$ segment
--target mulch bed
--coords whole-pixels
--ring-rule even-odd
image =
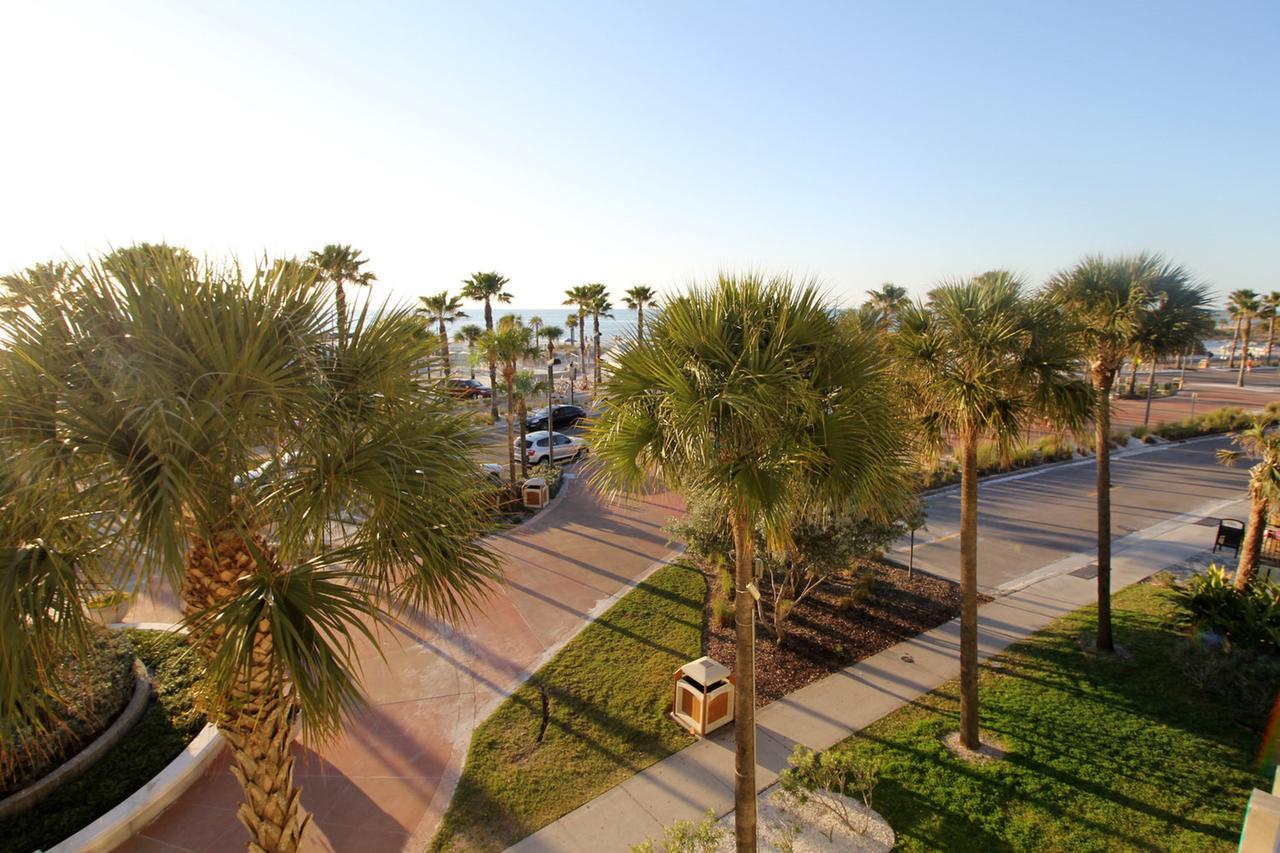
[[[846,577],[831,578],[798,605],[785,624],[786,639],[779,648],[770,629],[773,615],[765,606],[766,625],[757,621],[756,668],[757,706],[763,706],[821,678],[959,616],[960,593],[958,584],[916,571],[910,578],[906,570],[886,563],[866,561],[864,565],[875,567],[876,577],[873,596],[848,610],[837,606],[837,599],[849,594],[853,583]],[[734,627],[716,628],[711,611],[712,599],[719,584],[718,577],[704,568],[710,590],[705,615],[704,653],[732,669],[736,658]]]

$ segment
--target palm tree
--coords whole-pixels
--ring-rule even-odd
[[[327,288],[315,286],[316,270],[264,265],[247,281],[237,266],[191,270],[158,253],[146,275],[115,275],[94,264],[78,278],[75,301],[63,305],[64,328],[78,356],[72,365],[51,353],[36,322],[7,319],[0,333],[10,344],[0,355],[0,442],[28,485],[81,495],[83,501],[113,508],[97,531],[124,576],[159,571],[180,591],[193,646],[206,662],[202,694],[208,714],[232,745],[233,773],[246,793],[237,813],[251,834],[250,850],[295,851],[308,824],[294,780],[290,746],[298,725],[309,740],[331,738],[363,700],[356,649],[409,610],[454,619],[464,614],[497,576],[496,563],[478,541],[486,528],[483,494],[474,477],[475,434],[436,396],[422,394],[415,372],[433,348],[411,310],[393,310],[351,328],[347,346],[336,351],[325,342],[333,321]],[[78,593],[64,578],[40,527],[20,537],[33,592],[57,585],[60,596],[79,606]],[[49,637],[59,613],[3,595],[0,630]],[[0,656],[0,689],[7,695],[42,690],[8,655]]]
[[[478,272],[463,282],[462,297],[484,303],[485,334],[492,334],[494,330],[492,302],[511,303],[512,295],[504,290],[510,280],[496,272]],[[496,393],[497,385],[496,361],[489,358],[490,387],[495,392],[491,399],[491,418],[495,424],[498,419],[498,413]]]
[[[647,305],[651,305],[656,299],[656,294],[651,287],[643,285],[637,285],[626,291],[623,297],[624,303],[628,309],[637,310],[637,338],[643,338],[644,332],[644,309]]]
[[[568,323],[571,329],[576,328],[579,332],[579,345],[580,353],[579,364],[585,368],[586,358],[586,330],[585,319],[591,297],[589,289],[590,285],[579,285],[566,290],[564,305],[576,307],[576,316],[571,316]]]
[[[961,551],[961,742],[969,749],[980,748],[977,683],[977,455],[979,439],[990,435],[1006,457],[1030,423],[1045,418],[1067,428],[1080,425],[1088,413],[1089,392],[1084,382],[1072,377],[1075,352],[1069,345],[1058,314],[1048,303],[1023,297],[1021,281],[1006,271],[993,271],[964,282],[945,284],[930,292],[928,302],[903,308],[893,340],[894,350],[928,444],[940,452],[952,439],[959,441],[961,461],[960,547]]]
[[[545,326],[542,332],[542,336],[546,340],[547,346],[548,359],[551,360],[555,358],[555,344],[564,336],[564,330],[557,326]]]
[[[1246,429],[1232,435],[1232,440],[1241,450],[1221,449],[1217,451],[1217,458],[1223,465],[1233,465],[1241,458],[1246,457],[1260,460],[1250,468],[1249,494],[1251,501],[1250,515],[1240,549],[1235,579],[1236,588],[1243,591],[1256,579],[1268,508],[1275,506],[1280,497],[1280,433],[1273,429],[1274,422],[1269,418],[1259,417]]]
[[[540,346],[540,334],[545,322],[540,316],[535,315],[530,317],[527,325],[533,330],[535,347]]]
[[[1258,294],[1254,291],[1245,289],[1236,291],[1231,294],[1231,302],[1236,314],[1238,326],[1241,330],[1241,362],[1236,383],[1238,387],[1244,387],[1245,374],[1250,362],[1249,343],[1253,318],[1257,315],[1261,307]]]
[[[327,244],[323,249],[309,253],[308,262],[319,270],[317,280],[333,286],[336,312],[336,322],[339,348],[344,347],[349,336],[345,284],[367,286],[377,279],[374,273],[360,269],[368,262],[359,249],[353,249],[352,245]]]
[[[877,290],[868,290],[869,303],[878,318],[878,324],[883,331],[891,327],[898,315],[909,303],[906,289],[891,283],[885,283]]]
[[[531,330],[514,322],[500,324],[496,331],[486,332],[479,342],[480,350],[491,364],[501,364],[507,399],[506,426],[510,482],[513,493],[518,496],[518,487],[515,472],[514,427],[513,423],[515,382],[519,361],[537,356],[541,352],[532,345]],[[525,466],[522,442],[521,451],[523,471]],[[520,419],[522,430],[524,421]]]
[[[515,416],[518,424],[519,446],[523,449],[526,435],[527,402],[539,395],[546,394],[550,389],[548,382],[529,370],[519,370],[514,376],[508,390],[509,396],[515,400]],[[528,455],[522,451],[520,455],[521,475],[522,479],[528,477]]]
[[[1101,256],[1089,256],[1071,269],[1055,274],[1046,285],[1045,296],[1065,314],[1076,345],[1086,362],[1086,376],[1093,384],[1096,467],[1098,624],[1096,646],[1104,652],[1114,651],[1110,602],[1111,555],[1110,462],[1111,415],[1110,400],[1112,387],[1145,317],[1154,305],[1152,284],[1158,277],[1168,282],[1186,278],[1186,274],[1155,256],[1144,254],[1134,257],[1105,258]]]
[[[1268,321],[1268,331],[1267,346],[1265,356],[1265,363],[1270,366],[1275,338],[1275,328],[1277,313],[1280,309],[1280,292],[1273,291],[1260,297],[1260,307],[1259,316]]]
[[[566,326],[568,330],[569,344],[571,348],[575,345],[575,332],[579,325],[580,320],[579,316],[575,314],[571,314],[566,319]],[[567,300],[564,304],[570,304]]]
[[[1140,359],[1147,361],[1149,368],[1146,408],[1144,424],[1149,423],[1158,359],[1199,347],[1205,335],[1212,333],[1214,323],[1208,307],[1210,299],[1207,289],[1201,285],[1193,283],[1183,269],[1156,264],[1140,269],[1146,277],[1145,287],[1155,300],[1140,314],[1136,328],[1130,337],[1130,348],[1134,355],[1135,364]]]
[[[818,506],[877,506],[879,498],[900,491],[907,462],[907,442],[895,388],[872,341],[841,324],[814,285],[754,276],[721,278],[714,284],[668,300],[643,339],[624,339],[608,379],[599,387],[602,413],[589,430],[600,477],[605,486],[627,492],[642,492],[655,478],[687,494],[709,495],[723,506],[732,527],[736,586],[735,818],[739,850],[755,850],[754,614],[746,588],[753,580],[753,531],[761,524],[772,546],[785,547],[789,537],[786,519],[802,503]]]
[[[163,242],[156,244],[141,242],[130,246],[112,250],[100,258],[99,263],[109,274],[154,277],[159,271],[157,258],[163,258],[165,263],[181,270],[188,276],[194,276],[198,268],[198,261],[185,247],[173,246]]]
[[[458,343],[466,343],[470,354],[484,333],[484,329],[477,325],[473,324],[465,324],[454,334],[454,341]],[[470,369],[470,379],[475,380],[475,360],[468,358]]]
[[[593,323],[593,357],[594,383],[598,385],[601,380],[601,338],[599,326],[599,321],[601,316],[612,319],[613,306],[609,300],[605,285],[598,283],[585,285],[586,306],[592,315]]]
[[[11,317],[17,312],[30,311],[43,316],[51,322],[56,322],[59,304],[70,296],[81,269],[73,263],[51,261],[27,268],[23,272],[0,276],[0,316]]]
[[[419,310],[432,322],[437,323],[440,345],[440,354],[444,367],[444,374],[447,379],[451,372],[450,353],[448,343],[447,325],[468,316],[462,309],[461,296],[450,296],[446,290],[438,294],[420,297],[423,307]]]

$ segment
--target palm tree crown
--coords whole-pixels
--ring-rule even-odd
[[[623,297],[624,304],[630,309],[637,311],[637,337],[644,338],[644,311],[645,307],[652,304],[656,298],[656,293],[652,288],[645,285],[636,285],[626,291]]]
[[[464,298],[484,303],[485,333],[492,333],[494,329],[492,306],[493,302],[510,303],[513,296],[504,290],[510,280],[496,272],[476,272],[464,281],[461,293]],[[490,387],[496,390],[497,380],[496,363],[489,359]],[[495,424],[498,418],[497,400],[495,395],[491,400],[491,416]]]
[[[440,351],[446,377],[450,371],[450,356],[448,341],[447,325],[468,316],[462,309],[461,296],[451,296],[446,290],[434,295],[419,297],[423,307],[419,310],[432,322],[437,323],[440,343]]]
[[[1263,536],[1267,526],[1267,511],[1280,501],[1280,433],[1270,418],[1259,417],[1246,429],[1232,435],[1232,440],[1240,450],[1221,449],[1216,452],[1218,460],[1225,465],[1233,465],[1243,457],[1259,460],[1250,469],[1249,491],[1251,502],[1250,515],[1239,553],[1235,582],[1237,589],[1244,590],[1256,579]]]

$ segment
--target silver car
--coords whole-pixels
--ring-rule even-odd
[[[587,453],[587,445],[582,439],[560,433],[548,433],[545,429],[527,434],[523,449],[530,464],[539,464],[549,461],[559,462],[578,459]],[[514,452],[518,454],[523,451],[517,438],[513,445]]]

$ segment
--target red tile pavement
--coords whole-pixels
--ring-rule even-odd
[[[420,850],[429,840],[452,793],[474,727],[554,649],[582,628],[598,605],[635,580],[671,551],[662,525],[684,507],[678,496],[666,492],[618,503],[605,502],[584,480],[572,480],[551,508],[527,524],[489,540],[503,560],[507,577],[467,625],[455,629],[423,619],[379,632],[384,662],[370,643],[360,650],[369,707],[354,717],[336,741],[316,748],[295,743],[296,779],[303,789],[302,804],[314,816],[303,845],[309,850],[360,851]],[[225,754],[169,809],[119,850],[128,851],[216,851],[243,848],[249,836],[233,815],[241,796]],[[129,619],[172,620],[172,605],[159,590],[155,596],[141,596]]]

